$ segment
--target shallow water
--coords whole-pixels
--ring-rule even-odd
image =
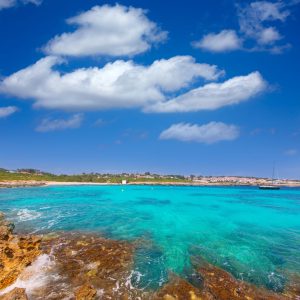
[[[200,256],[232,273],[237,277],[259,285],[263,285],[275,291],[281,291],[292,272],[300,274],[300,189],[283,189],[279,191],[265,191],[249,187],[190,187],[146,186],[59,186],[57,187],[45,187],[6,189],[0,189],[0,210],[6,213],[8,218],[15,222],[17,231],[40,233],[59,230],[75,230],[95,232],[109,238],[129,240],[140,240],[136,254],[132,282],[138,287],[156,288],[166,282],[170,271],[190,278],[193,271],[191,261]]]

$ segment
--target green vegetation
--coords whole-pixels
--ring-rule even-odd
[[[19,180],[26,181],[45,181],[68,182],[80,182],[103,183],[121,183],[123,179],[128,181],[126,182],[190,182],[184,176],[176,175],[165,175],[151,174],[148,172],[144,174],[125,174],[127,173],[119,174],[101,174],[97,173],[69,175],[57,175],[40,171],[33,169],[20,169],[13,172],[0,168],[0,181],[15,181]]]

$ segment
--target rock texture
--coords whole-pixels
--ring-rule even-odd
[[[0,296],[0,300],[28,300],[28,298],[25,292],[25,289],[15,288],[10,292],[2,296]]]
[[[4,215],[0,212],[0,290],[8,286],[14,282],[24,269],[32,263],[40,253],[40,245],[41,239],[37,237],[29,236],[18,236],[13,234],[14,225],[11,223],[5,220]]]
[[[237,300],[241,300],[245,299],[250,300],[259,300],[272,299],[276,300],[285,299],[289,299],[284,295],[276,294],[261,288],[252,285],[243,281],[235,279],[232,275],[227,272],[204,261],[203,261],[201,266],[199,267],[197,271],[203,280],[203,285],[202,292],[204,299]]]
[[[55,261],[55,266],[51,272],[55,272],[61,279],[64,283],[66,294],[74,293],[77,299],[94,299],[98,290],[101,295],[101,299],[118,299],[119,295],[128,293],[128,288],[126,282],[131,270],[133,259],[134,247],[130,244],[125,242],[110,240],[95,236],[82,234],[63,234],[58,237],[51,238],[43,242],[42,247],[45,252],[51,253],[52,260]],[[44,293],[48,294],[55,293],[55,284],[50,282],[46,288],[44,286]]]
[[[90,285],[84,285],[80,287],[80,288],[75,291],[75,294],[76,300],[94,300],[96,297],[97,291]]]
[[[156,300],[177,300],[181,299],[190,300],[205,300],[210,298],[202,298],[202,294],[201,291],[186,281],[178,277],[174,277],[169,284],[166,285],[159,291],[157,293],[153,298]]]
[[[21,288],[15,288],[10,292],[2,296],[0,296],[0,300],[28,300],[28,298],[25,292],[25,289]]]

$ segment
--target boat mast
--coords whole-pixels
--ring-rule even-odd
[[[273,162],[273,166],[272,177],[272,186],[274,183],[275,169],[275,162]]]

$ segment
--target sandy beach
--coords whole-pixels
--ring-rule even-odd
[[[156,181],[148,181],[128,182],[125,184],[119,183],[115,183],[105,182],[107,183],[99,182],[70,182],[48,181],[35,181],[4,181],[0,182],[0,188],[6,188],[27,187],[50,186],[96,186],[119,185],[150,185],[173,186],[253,186],[257,186],[269,183],[265,180],[261,181],[248,182],[218,181],[206,181],[188,182],[170,181],[166,182]],[[290,181],[283,181],[277,184],[278,186],[283,187],[300,187],[300,182]]]

